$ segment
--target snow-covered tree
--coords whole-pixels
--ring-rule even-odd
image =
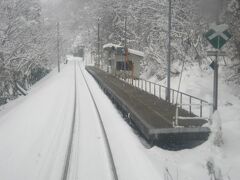
[[[95,16],[101,19],[100,25],[101,29],[101,43],[111,42],[118,44],[124,44],[124,21],[127,16],[127,31],[128,47],[136,49],[142,50],[146,53],[145,63],[147,67],[153,70],[153,72],[160,71],[164,75],[166,71],[167,48],[168,38],[167,34],[168,30],[168,9],[169,1],[165,0],[125,0],[121,1],[113,0],[103,0],[98,2],[97,10],[95,10],[96,15]],[[213,0],[209,1],[203,0],[199,1],[191,0],[176,0],[172,2],[172,49],[171,58],[173,63],[176,62],[186,61],[188,63],[197,63],[201,66],[206,66],[207,61],[206,52],[211,47],[208,43],[203,35],[209,28],[209,25],[216,20],[216,14],[219,14],[220,23],[227,23],[230,27],[231,32],[233,36],[232,40],[226,45],[224,50],[228,52],[229,58],[236,59],[239,63],[239,23],[240,18],[239,11],[239,1],[233,0]],[[172,73],[178,74],[178,70],[172,69]],[[215,5],[219,3],[219,7]]]
[[[16,83],[20,84],[27,89],[29,85],[29,80],[31,76],[31,70],[37,67],[44,67],[45,65],[49,65],[49,60],[47,54],[46,44],[49,40],[49,30],[47,33],[41,14],[41,7],[38,0],[4,0],[0,2],[0,11],[1,15],[0,18],[0,61],[1,87],[0,85],[1,95],[16,96],[16,90],[15,92]]]

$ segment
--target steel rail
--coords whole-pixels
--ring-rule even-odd
[[[79,68],[85,83],[87,87],[93,103],[96,111],[97,113],[98,118],[100,125],[101,128],[103,133],[104,139],[105,144],[107,149],[108,158],[111,168],[112,176],[114,180],[118,180],[118,175],[116,169],[116,167],[114,161],[113,156],[110,145],[105,128],[103,122],[103,121],[100,114],[98,107],[91,90],[89,85],[83,72],[81,68],[80,64],[78,64],[79,66]]]
[[[67,180],[68,178],[69,167],[71,158],[71,155],[73,143],[74,130],[76,119],[76,110],[77,106],[76,108],[77,91],[77,87],[76,83],[77,85],[76,74],[76,62],[74,62],[74,82],[75,80],[74,85],[74,105],[72,121],[71,130],[70,138],[68,143],[68,147],[66,155],[64,168],[61,180]]]

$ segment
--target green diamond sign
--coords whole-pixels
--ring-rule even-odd
[[[211,43],[213,47],[217,49],[221,49],[223,46],[232,36],[229,32],[228,29],[228,25],[224,24],[220,24],[222,25],[213,25],[211,26],[209,31],[205,34],[205,36],[210,43]]]

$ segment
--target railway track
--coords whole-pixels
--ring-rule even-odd
[[[78,64],[79,66],[80,71],[83,78],[90,94],[91,98],[96,110],[100,126],[104,137],[104,141],[107,151],[108,160],[111,168],[112,175],[114,180],[118,180],[118,177],[115,164],[114,161],[113,156],[109,142],[105,128],[97,105],[91,90],[86,79],[82,70],[80,64]]]
[[[111,149],[107,135],[103,122],[101,115],[99,111],[98,107],[91,90],[84,74],[79,63],[75,62],[74,63],[74,75],[75,81],[74,85],[75,87],[74,98],[75,96],[74,103],[73,117],[72,119],[71,132],[68,144],[67,152],[66,154],[64,168],[61,180],[68,180],[70,169],[71,160],[71,156],[73,151],[73,146],[75,130],[76,119],[77,105],[78,92],[77,91],[77,68],[79,68],[80,72],[81,75],[85,83],[85,85],[88,91],[94,106],[94,107],[98,121],[98,122],[100,126],[103,139],[104,147],[105,145],[106,154],[108,162],[107,162],[110,168],[111,175],[111,179],[114,180],[118,180],[118,176]]]
[[[74,130],[76,119],[77,102],[77,88],[76,71],[76,62],[74,62],[74,104],[73,115],[72,119],[71,132],[69,141],[67,151],[66,157],[63,174],[62,173],[62,178],[60,179],[64,180],[67,180],[68,178],[69,167],[70,163],[71,155],[73,144]]]

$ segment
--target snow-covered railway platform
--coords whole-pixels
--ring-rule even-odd
[[[168,146],[177,145],[188,144],[205,141],[209,137],[210,129],[202,126],[207,122],[202,119],[196,119],[194,114],[190,114],[186,111],[182,109],[179,109],[179,114],[184,117],[191,116],[194,118],[192,119],[184,119],[179,122],[180,127],[174,127],[174,119],[176,108],[175,106],[165,101],[145,92],[138,89],[128,84],[105,72],[94,67],[87,66],[86,69],[95,79],[106,93],[118,107],[134,127],[147,139],[150,144],[156,144],[162,146]]]

